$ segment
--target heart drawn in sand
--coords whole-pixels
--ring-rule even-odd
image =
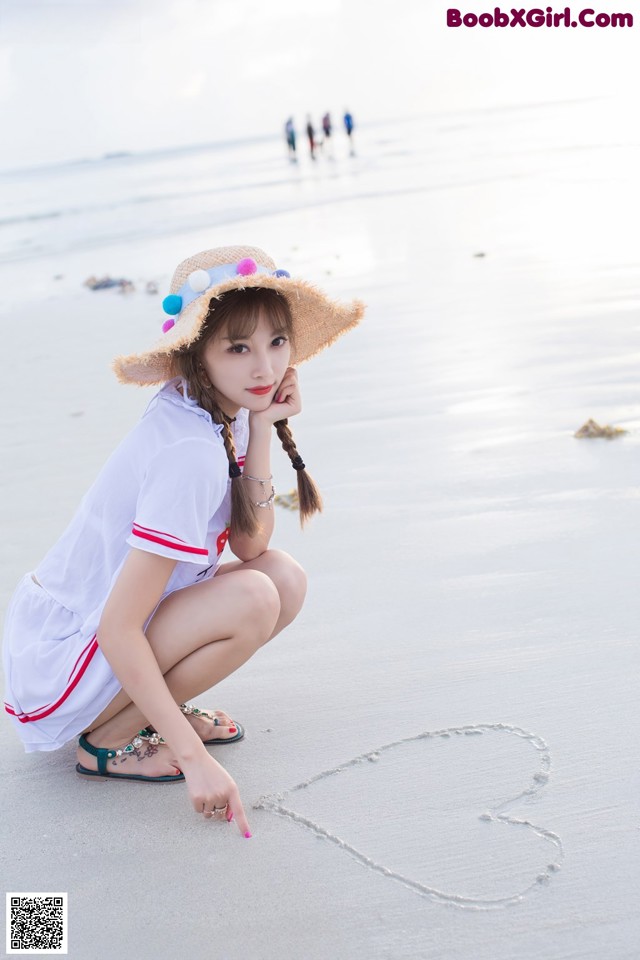
[[[461,726],[426,732],[387,744],[316,775],[281,794],[263,797],[253,806],[286,818],[328,841],[367,868],[377,872],[430,899],[468,909],[494,909],[521,902],[530,893],[548,883],[559,868],[564,855],[560,836],[527,820],[510,816],[504,811],[515,804],[532,805],[548,780],[551,762],[548,746],[540,736],[506,723]]]

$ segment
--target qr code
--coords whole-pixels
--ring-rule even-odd
[[[7,893],[6,898],[6,951],[8,955],[23,954],[67,954],[67,893],[25,893]]]

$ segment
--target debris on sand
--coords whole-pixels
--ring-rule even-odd
[[[624,429],[607,425],[602,427],[596,423],[593,419],[589,419],[579,430],[574,433],[574,437],[579,438],[604,438],[611,439],[629,432]]]
[[[299,510],[299,501],[297,489],[292,489],[289,493],[283,494],[276,494],[275,499],[275,504],[290,510]]]
[[[83,284],[93,291],[117,287],[121,293],[126,293],[133,292],[135,289],[133,282],[124,278],[120,278],[116,279],[109,276],[98,278],[91,276]]]

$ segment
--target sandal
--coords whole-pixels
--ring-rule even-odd
[[[203,745],[212,745],[225,744],[237,742],[243,739],[245,734],[245,730],[241,724],[234,722],[237,732],[234,736],[226,738],[213,738],[203,741]],[[190,704],[180,704],[180,709],[183,714],[188,715],[192,714],[204,717],[213,721],[214,726],[219,726],[220,722],[219,718]]]
[[[99,748],[89,743],[84,734],[79,737],[79,746],[97,759],[98,763],[98,771],[90,770],[79,763],[76,764],[76,771],[80,776],[104,779],[113,779],[149,782],[176,782],[186,780],[182,772],[176,775],[168,775],[153,777],[142,775],[112,773],[107,770],[107,760],[126,754],[132,753],[146,741],[155,746],[165,742],[160,736],[143,729],[124,747],[116,749]]]
[[[226,738],[212,738],[208,740],[202,741],[204,745],[214,745],[237,742],[243,739],[245,735],[245,728],[239,723],[234,721],[237,732],[234,736]],[[182,713],[188,716],[192,714],[202,716],[213,721],[214,726],[221,726],[219,718],[190,704],[180,704],[179,707]],[[139,736],[146,738],[157,736],[157,733],[154,727],[150,725],[139,732]],[[165,742],[163,738],[160,738],[160,742]]]

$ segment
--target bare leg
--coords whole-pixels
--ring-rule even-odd
[[[280,604],[280,612],[274,629],[268,640],[274,637],[295,619],[303,604],[306,593],[306,576],[302,567],[285,552],[277,550],[269,550],[256,559],[248,562],[234,561],[222,565],[216,574],[216,579],[225,574],[241,570],[252,569],[266,574],[277,588]]]
[[[255,651],[294,619],[302,605],[306,588],[305,574],[297,563],[281,551],[268,551],[256,560],[225,564],[213,579],[175,592],[164,600],[147,628],[147,636],[176,703],[193,698],[226,677],[252,656]],[[91,726],[91,742],[96,746],[120,746],[146,725],[146,720],[124,691],[120,692]],[[174,772],[169,749],[163,749],[153,756],[140,759],[134,754],[128,766],[150,776]],[[203,739],[208,739],[213,729],[213,722],[193,716],[192,721]],[[78,758],[85,767],[96,769],[96,760],[78,747]],[[223,734],[224,727],[216,727],[216,732]]]

